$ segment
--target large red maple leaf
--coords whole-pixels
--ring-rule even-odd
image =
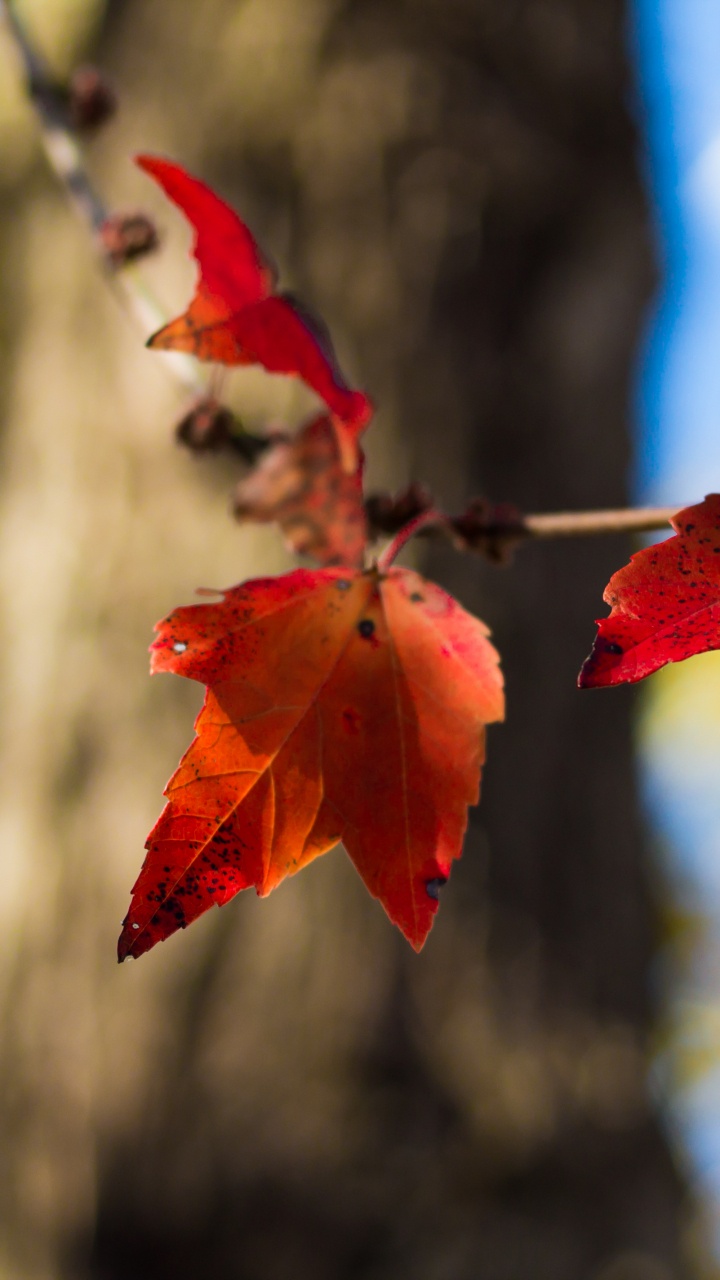
[[[486,724],[502,718],[504,706],[498,659],[485,627],[438,587],[406,569],[355,569],[295,570],[278,578],[255,580],[227,591],[220,602],[180,608],[158,625],[151,670],[169,671],[204,682],[208,686],[194,741],[167,787],[168,804],[148,840],[148,850],[119,942],[119,959],[139,955],[216,904],[225,903],[240,890],[253,885],[263,895],[341,840],[366,885],[417,950],[425,941],[454,858],[460,855],[469,804],[477,803]]]

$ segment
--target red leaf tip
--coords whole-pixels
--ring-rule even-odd
[[[671,522],[676,534],[634,554],[628,564],[613,574],[603,597],[611,607],[610,615],[598,622],[598,632],[592,649],[579,674],[578,684],[581,689],[637,682],[666,665],[704,652],[720,648],[720,494],[709,494],[703,502],[677,512]]]

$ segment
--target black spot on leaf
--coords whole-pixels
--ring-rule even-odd
[[[439,891],[447,882],[447,877],[439,877],[428,879],[425,883],[426,891],[429,897],[435,901],[439,901]]]

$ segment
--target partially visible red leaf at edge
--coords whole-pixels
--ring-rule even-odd
[[[394,568],[385,573],[344,569],[296,570],[278,578],[255,580],[227,591],[220,602],[180,608],[158,625],[151,670],[169,671],[207,683],[206,700],[196,722],[196,738],[167,787],[168,804],[148,840],[148,850],[119,943],[119,958],[138,956],[216,904],[222,904],[250,885],[263,895],[341,840],[367,887],[417,950],[432,926],[439,890],[461,850],[468,805],[477,803],[486,724],[503,717],[502,677],[486,628],[442,590],[409,570]]]
[[[290,550],[310,557],[322,565],[342,564],[353,567],[362,567],[368,534],[362,487],[363,456],[360,450],[357,468],[351,474],[343,469],[336,433],[328,416],[322,414],[311,420],[295,437],[279,436],[259,458],[253,469],[235,488],[234,507],[236,517],[260,522],[278,522]]]
[[[609,616],[598,621],[598,634],[590,654],[582,668],[578,681],[581,689],[637,682],[670,662],[678,662],[696,654],[720,648],[720,494],[711,494],[701,503],[678,512],[671,522],[677,535],[636,553],[627,565],[612,576],[603,599],[613,607]]]
[[[352,469],[352,441],[367,426],[372,415],[372,403],[364,393],[347,388],[324,327],[288,295],[275,292],[275,274],[240,217],[207,186],[179,166],[158,156],[138,155],[135,162],[159,183],[169,198],[180,208],[196,232],[192,252],[201,270],[195,294],[186,311],[152,336],[148,344],[152,348],[186,351],[200,359],[232,365],[260,364],[269,372],[297,376],[321,397],[335,418],[348,469]]]

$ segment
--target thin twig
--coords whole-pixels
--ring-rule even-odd
[[[68,120],[56,82],[48,65],[34,46],[12,0],[0,0],[0,15],[17,50],[27,81],[29,95],[37,114],[43,148],[49,163],[74,208],[91,233],[96,248],[106,269],[106,277],[117,298],[145,336],[165,322],[165,315],[136,267],[128,264],[119,271],[109,270],[107,255],[102,248],[100,233],[109,216],[107,208],[91,184],[77,137]],[[199,396],[205,393],[204,383],[200,381],[194,361],[180,353],[167,353],[166,361],[180,382]]]
[[[526,536],[537,539],[600,535],[605,534],[654,531],[665,527],[681,507],[668,507],[626,508],[579,512],[564,512],[523,516],[522,529]]]

